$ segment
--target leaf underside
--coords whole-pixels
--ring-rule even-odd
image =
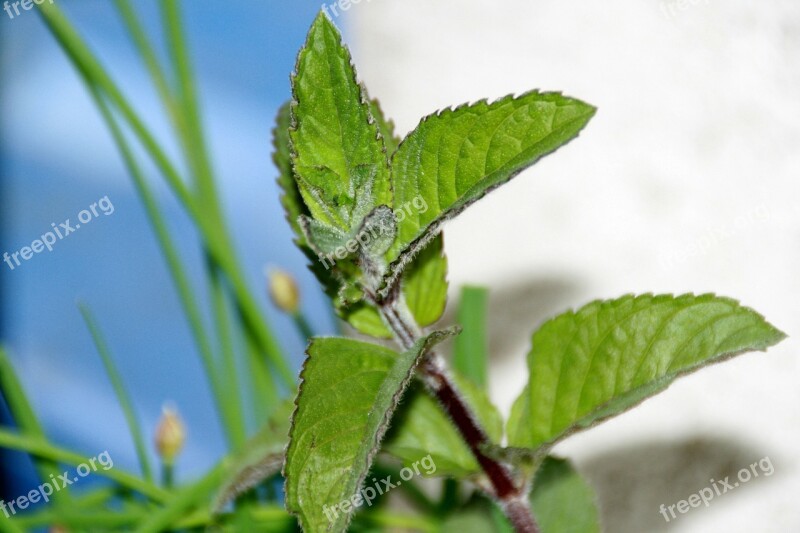
[[[786,336],[767,322],[761,315],[731,299],[708,294],[697,296],[690,294],[680,296],[647,294],[640,296],[629,295],[613,300],[592,302],[579,310],[565,313],[545,323],[534,335],[528,361],[530,376],[529,384],[514,404],[508,424],[509,446],[536,449],[553,444],[574,432],[622,412],[664,389],[676,378],[701,367],[747,351],[764,350],[782,340]]]

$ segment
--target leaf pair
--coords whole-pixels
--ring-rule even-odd
[[[592,106],[556,93],[531,92],[490,103],[484,101],[429,115],[402,142],[394,136],[393,127],[357,80],[349,52],[342,44],[340,34],[323,13],[313,23],[292,79],[294,101],[281,111],[276,139],[276,162],[281,170],[279,182],[284,192],[283,203],[299,243],[315,263],[312,268],[330,295],[335,296],[340,314],[360,331],[378,337],[390,336],[373,311],[362,302],[366,291],[369,301],[389,297],[399,284],[419,324],[425,326],[439,319],[446,299],[446,261],[440,252],[420,255],[432,243],[441,250],[441,225],[485,194],[576,136],[596,111]],[[380,238],[364,228],[380,226]]]

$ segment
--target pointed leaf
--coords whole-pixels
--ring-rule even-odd
[[[764,350],[782,340],[786,336],[764,320],[762,316],[730,299],[708,294],[699,296],[689,295],[647,295],[639,296],[630,295],[614,300],[593,302],[576,312],[570,311],[545,323],[533,337],[533,346],[528,358],[531,382],[514,404],[508,426],[508,438],[511,446],[535,449],[552,444],[572,433],[625,410],[667,387],[675,378],[704,366],[747,351]]]
[[[423,212],[415,212],[400,221],[398,238],[386,258],[393,263],[385,292],[394,284],[411,258],[431,240],[444,222],[487,193],[575,137],[594,114],[595,108],[583,102],[554,93],[541,93],[533,91],[517,97],[509,96],[491,103],[485,101],[442,111],[424,118],[416,129],[405,138],[391,160],[393,199],[395,208],[421,196],[430,207]]]
[[[344,338],[316,338],[312,340],[301,377],[302,382],[293,419],[285,468],[287,508],[297,515],[306,531],[345,531],[351,515],[330,509],[355,495],[363,482],[397,404],[409,382],[418,359],[434,345],[453,332],[436,332],[421,340],[409,351],[399,354],[385,347]]]
[[[359,212],[362,216],[378,205],[390,203],[389,175],[387,158],[384,143],[370,112],[370,106],[356,78],[349,51],[343,46],[340,33],[324,14],[320,13],[312,25],[305,45],[299,54],[295,74],[292,79],[294,102],[291,107],[294,127],[290,131],[291,145],[294,152],[294,169],[302,196],[314,219],[337,227],[347,233],[360,223]]]

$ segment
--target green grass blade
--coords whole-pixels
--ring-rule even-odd
[[[230,465],[226,461],[222,461],[198,482],[180,491],[163,507],[150,515],[148,519],[139,525],[135,531],[139,533],[156,533],[167,530],[193,508],[200,505],[207,500],[210,493],[221,484]]]
[[[480,387],[486,389],[488,382],[487,377],[488,361],[487,314],[488,290],[482,287],[464,286],[461,292],[461,298],[458,309],[458,322],[463,328],[462,334],[455,339],[454,358],[454,366],[461,375],[471,380]]]
[[[41,438],[24,435],[4,429],[0,429],[0,447],[24,451],[41,458],[57,463],[63,463],[74,467],[83,464],[87,461],[87,457],[59,447],[46,441]],[[162,503],[169,500],[169,493],[154,484],[122,470],[116,466],[108,470],[98,469],[93,473],[106,478],[121,486],[137,492],[153,501]],[[57,469],[47,474],[59,474]]]
[[[247,434],[243,416],[244,412],[239,384],[238,371],[231,327],[230,312],[227,303],[227,294],[219,268],[207,255],[206,268],[209,280],[212,305],[213,318],[216,325],[222,358],[222,376],[226,393],[223,406],[226,410],[226,417],[230,423],[229,429],[232,434],[228,436],[234,449],[238,449],[246,442]]]
[[[151,482],[153,478],[150,462],[148,456],[142,429],[133,408],[133,403],[125,387],[121,376],[114,362],[107,344],[95,319],[86,305],[79,303],[78,307],[81,314],[91,335],[96,348],[102,360],[105,369],[117,397],[118,402],[123,412],[132,437],[144,479]]]
[[[188,188],[181,178],[175,167],[170,161],[163,150],[119,89],[57,5],[46,3],[38,9],[46,25],[74,65],[88,82],[103,92],[120,112],[147,151],[151,155],[180,202],[191,211],[196,206]]]
[[[216,220],[208,216],[181,178],[175,167],[119,89],[57,5],[45,3],[39,9],[45,23],[73,64],[90,86],[109,99],[110,103],[118,110],[153,161],[194,222],[210,252],[223,269],[231,284],[239,306],[249,328],[254,332],[260,348],[268,357],[271,365],[277,371],[285,386],[290,388],[294,385],[295,377],[267,323],[265,316],[253,297],[238,263],[229,239],[223,235]]]
[[[21,432],[34,438],[46,440],[46,436],[40,423],[9,358],[4,348],[0,346],[0,391],[4,395],[12,415]],[[49,460],[35,459],[34,463],[41,480],[46,481],[51,473],[55,472],[58,468],[57,464]],[[63,496],[60,492],[53,498],[56,503],[69,499],[67,490]]]
[[[179,296],[180,301],[199,351],[206,375],[211,385],[213,395],[220,415],[229,435],[235,433],[230,429],[234,423],[227,419],[225,414],[230,411],[224,406],[228,400],[221,376],[218,371],[210,341],[207,335],[201,312],[178,251],[171,238],[160,209],[150,188],[134,158],[133,153],[107,105],[95,88],[90,85],[90,91],[98,107],[110,130],[143,203],[149,220],[153,228]]]
[[[155,85],[160,98],[173,120],[177,120],[178,112],[166,76],[155,51],[142,25],[130,0],[115,0],[115,5],[127,29],[132,41],[143,61]]]
[[[197,190],[197,198],[206,218],[213,221],[212,227],[217,233],[217,238],[226,243],[232,242],[227,236],[225,219],[220,202],[203,127],[188,48],[179,7],[177,0],[165,0],[161,5],[165,26],[166,39],[177,85],[177,99],[180,111],[176,125],[188,165],[191,170]],[[286,374],[286,367],[282,352],[267,324],[248,297],[242,298],[245,294],[249,296],[249,291],[244,288],[245,284],[239,273],[241,269],[234,267],[235,261],[229,261],[228,275],[237,272],[232,282],[250,327],[256,326],[259,345],[279,371]],[[266,369],[254,366],[264,367],[265,363],[261,358],[255,360],[251,358],[248,362],[251,372],[264,373]],[[235,257],[233,246],[229,244],[225,258]],[[295,379],[291,375],[288,384]],[[212,254],[213,259],[218,259],[217,255]],[[271,381],[274,379],[266,372]]]

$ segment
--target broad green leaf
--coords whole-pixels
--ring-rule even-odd
[[[487,321],[486,315],[487,311],[488,290],[482,287],[464,286],[461,291],[461,298],[458,309],[458,322],[462,329],[462,333],[455,341],[453,363],[456,370],[480,387],[485,388],[487,384],[488,354]]]
[[[398,238],[387,256],[392,265],[387,281],[386,293],[396,281],[408,263],[436,234],[443,223],[494,188],[509,180],[521,171],[574,138],[594,114],[595,108],[583,102],[554,93],[541,93],[533,91],[517,97],[509,96],[491,103],[485,101],[442,111],[424,118],[416,129],[405,138],[391,160],[394,208],[418,198],[424,199],[428,209],[414,211],[400,222]]]
[[[539,524],[541,533],[600,533],[599,516],[594,491],[567,460],[550,456],[545,459],[535,477],[531,498],[533,512]]]
[[[321,12],[312,25],[304,47],[299,54],[295,74],[292,79],[294,101],[291,108],[293,126],[290,130],[291,145],[294,152],[294,169],[301,194],[313,218],[348,233],[361,222],[361,218],[378,205],[391,205],[388,164],[385,146],[377,125],[370,112],[370,105],[356,77],[349,52],[342,43],[341,36],[333,23]]]
[[[285,448],[289,433],[291,416],[294,408],[294,401],[283,401],[269,418],[264,427],[253,437],[230,460],[230,466],[226,480],[222,484],[214,500],[213,511],[218,512],[228,503],[279,472],[283,464]]]
[[[301,376],[302,382],[293,419],[285,467],[287,508],[297,516],[306,531],[345,531],[351,515],[331,508],[355,496],[367,473],[397,404],[409,382],[419,358],[434,344],[453,332],[436,332],[421,340],[409,351],[399,354],[385,347],[345,338],[316,338],[312,340]]]
[[[547,322],[534,334],[532,348],[528,356],[530,379],[528,386],[514,404],[508,426],[509,445],[533,449],[549,446],[572,433],[625,410],[667,387],[676,378],[704,366],[747,351],[764,350],[782,340],[786,336],[764,320],[763,316],[733,300],[709,294],[698,296],[689,294],[680,296],[647,294],[640,296],[628,295],[615,300],[592,302],[576,312],[570,311]]]
[[[430,454],[436,466],[435,476],[449,476],[461,479],[479,474],[481,470],[476,460],[452,422],[433,398],[420,388],[413,391],[408,400],[398,412],[389,436],[384,444],[383,450],[409,464]],[[494,443],[499,443],[502,437],[503,427],[502,417],[497,409],[490,401],[484,391],[465,378],[454,374],[453,379],[478,420]]]

